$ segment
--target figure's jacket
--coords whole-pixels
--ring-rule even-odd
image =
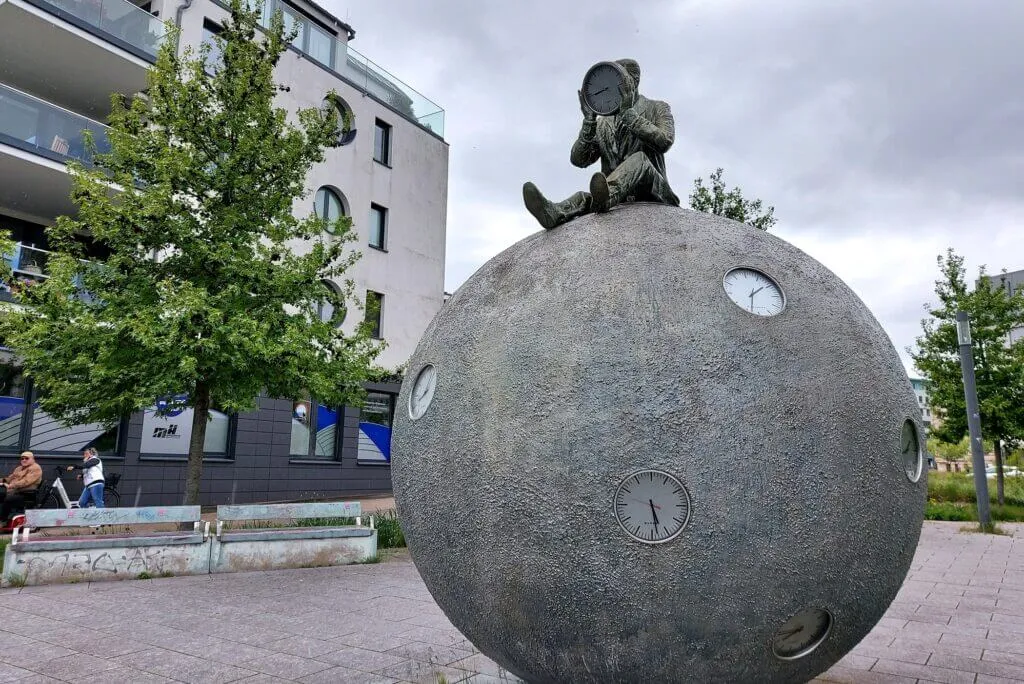
[[[83,484],[85,488],[91,485],[104,481],[102,462],[98,457],[93,457],[73,466],[77,469],[83,470]]]
[[[33,490],[37,488],[41,482],[43,474],[41,468],[33,459],[26,464],[17,466],[7,478],[7,487],[9,492]]]
[[[607,177],[633,153],[642,152],[657,171],[662,180],[650,189],[651,197],[637,196],[637,200],[655,201],[678,206],[679,199],[668,185],[664,155],[674,142],[674,120],[670,107],[666,102],[648,99],[639,94],[633,107],[639,115],[640,119],[631,131],[622,124],[621,113],[610,117],[597,117],[595,124],[585,121],[570,154],[570,162],[577,167],[584,168],[600,160],[602,173]]]

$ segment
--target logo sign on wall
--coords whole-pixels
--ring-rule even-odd
[[[145,411],[143,423],[141,454],[187,456],[191,437],[194,410],[190,408],[176,408],[161,416],[157,415],[158,411],[165,410],[168,404],[167,400],[159,400],[156,406]],[[229,419],[228,415],[218,411],[210,410],[211,419],[207,425],[203,451],[208,454],[225,454],[227,450]]]

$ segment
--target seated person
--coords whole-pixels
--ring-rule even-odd
[[[25,495],[36,490],[42,481],[42,469],[35,461],[33,453],[29,451],[21,453],[19,465],[7,477],[1,478],[0,483],[5,487],[0,508],[0,521],[7,522],[10,518],[12,513],[20,513],[24,511],[25,503]]]

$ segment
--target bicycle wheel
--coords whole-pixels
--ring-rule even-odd
[[[64,505],[56,491],[51,491],[43,503],[41,507],[49,509],[56,508],[64,508]]]
[[[119,507],[120,503],[120,496],[116,489],[106,489],[105,487],[103,496],[104,508],[110,508]]]

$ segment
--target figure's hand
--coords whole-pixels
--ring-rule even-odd
[[[596,120],[596,114],[588,105],[582,93],[582,90],[579,90],[578,93],[581,110],[585,121],[588,122],[592,122]]]
[[[74,468],[73,466],[67,466],[66,470],[68,471],[66,472],[71,472],[75,469]]]

